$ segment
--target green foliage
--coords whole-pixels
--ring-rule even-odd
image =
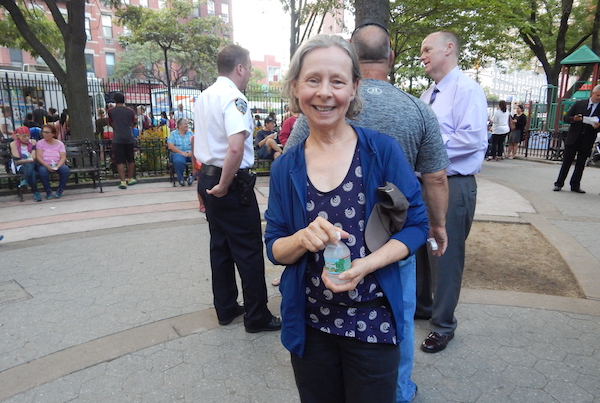
[[[334,11],[341,7],[352,7],[351,0],[321,0],[310,2],[306,0],[280,0],[284,11],[289,14],[291,19],[290,44],[290,55],[294,55],[296,48],[311,36],[322,32],[324,20],[325,16],[330,12],[334,16]],[[341,20],[337,23],[344,24]]]
[[[421,42],[430,33],[444,29],[456,32],[462,40],[460,64],[462,68],[482,67],[496,60],[505,60],[513,54],[521,52],[518,46],[506,46],[514,40],[507,23],[498,17],[510,12],[503,2],[496,0],[436,0],[425,2],[414,0],[391,0],[390,5],[390,30],[396,59],[395,67],[391,72],[392,83],[397,75],[408,80],[426,77],[419,59]]]
[[[30,23],[31,30],[36,37],[43,38],[44,43],[49,51],[58,59],[62,58],[65,49],[63,40],[60,32],[56,24],[41,10],[37,8],[30,9],[24,6],[24,2],[19,2],[17,5],[23,15]],[[32,57],[40,57],[39,53],[25,40],[15,24],[9,13],[0,13],[0,32],[3,32],[0,36],[0,46],[4,46],[12,48],[21,49],[30,53]]]
[[[115,14],[118,19],[118,23],[129,28],[129,34],[120,37],[120,43],[127,47],[133,44],[144,45],[144,47],[130,48],[140,55],[126,55],[124,65],[132,66],[136,60],[140,62],[136,70],[146,76],[151,75],[166,84],[171,81],[171,76],[167,77],[165,73],[165,68],[173,69],[172,62],[176,63],[179,67],[174,76],[175,82],[192,70],[199,74],[201,80],[210,81],[216,74],[216,55],[220,47],[228,42],[218,34],[227,33],[227,27],[223,25],[219,17],[190,18],[192,10],[199,5],[182,0],[172,0],[167,2],[167,7],[159,10],[153,10],[137,6],[129,5],[117,9]],[[165,65],[165,59],[167,66],[159,67],[161,60]],[[163,56],[158,56],[157,48]]]
[[[252,74],[249,83],[248,82],[248,87],[256,87],[261,86],[260,80],[264,79],[266,76],[265,72],[261,69],[260,68],[252,67]]]

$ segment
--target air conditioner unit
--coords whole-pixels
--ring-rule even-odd
[[[106,45],[113,46],[114,44],[114,39],[112,38],[105,38],[104,40]]]
[[[23,64],[23,71],[26,72],[51,72],[50,68],[47,66],[43,65],[39,65]]]

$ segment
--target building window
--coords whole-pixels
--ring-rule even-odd
[[[215,14],[215,6],[214,1],[210,0],[208,0],[207,3],[207,11],[209,16],[214,16]]]
[[[115,64],[115,54],[113,53],[107,53],[105,54],[106,62],[107,76],[111,76],[114,74]]]
[[[164,9],[166,4],[166,0],[158,0],[158,8],[160,9]]]
[[[280,68],[278,67],[268,67],[268,75],[267,73],[268,78],[268,82],[278,82],[279,80],[280,72]]]
[[[86,53],[85,55],[86,65],[86,72],[90,73],[94,73],[94,62],[93,60],[94,56],[95,55]]]
[[[102,15],[102,19],[103,35],[104,38],[113,38],[112,23],[112,19],[110,15]]]
[[[11,65],[17,67],[21,67],[23,63],[23,58],[22,51],[21,49],[9,48],[9,50]]]
[[[85,18],[85,27],[86,37],[88,41],[92,41],[91,28],[90,18]]]
[[[228,4],[224,3],[222,3],[221,6],[221,16],[224,23],[228,23],[229,21],[229,8]]]
[[[142,7],[148,8],[148,0],[139,0],[139,5]]]

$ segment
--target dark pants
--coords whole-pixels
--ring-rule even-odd
[[[219,320],[226,320],[232,317],[237,311],[238,288],[236,284],[235,271],[236,266],[241,279],[245,312],[244,321],[245,327],[260,327],[271,321],[272,315],[267,308],[267,298],[260,214],[255,194],[253,192],[249,205],[245,206],[240,203],[240,193],[236,186],[231,186],[227,194],[220,198],[207,194],[205,189],[212,189],[219,181],[219,177],[199,173],[198,192],[204,200],[211,238],[210,245],[210,254],[214,303]]]
[[[305,403],[361,403],[365,402],[392,403],[396,401],[397,374],[400,357],[398,347],[392,344],[365,343],[355,339],[324,333],[307,325],[306,330],[306,342],[303,357],[291,354],[291,361],[301,401]]]
[[[430,259],[430,255],[426,244],[419,248],[415,254],[416,260],[416,271],[417,275],[416,280],[416,305],[415,318],[427,319],[431,318],[433,301],[432,290],[432,265],[437,263],[437,258]]]
[[[573,144],[565,145],[562,164],[557,181],[556,180],[555,185],[562,188],[571,166],[576,157],[577,157],[574,171],[571,177],[570,184],[572,190],[576,190],[580,188],[580,184],[586,160],[590,155],[592,147],[596,137],[591,135],[587,135],[581,134]]]
[[[475,176],[448,176],[449,200],[446,224],[448,239],[448,246],[446,252],[440,257],[428,256],[429,267],[425,264],[428,260],[417,259],[417,313],[424,316],[431,316],[431,330],[444,335],[452,334],[457,327],[457,323],[454,313],[459,298],[465,259],[465,246],[474,216],[476,202],[477,186]],[[432,279],[430,284],[423,280],[428,278]]]
[[[504,151],[504,144],[506,137],[508,133],[504,134],[492,134],[491,141],[491,147],[490,156],[493,157],[500,157],[503,155]]]
[[[44,166],[38,165],[38,175],[46,193],[47,194],[51,194],[52,191],[50,185],[50,172]],[[67,182],[70,175],[70,170],[68,166],[63,165],[57,170],[59,177],[59,185],[57,190],[65,190]]]

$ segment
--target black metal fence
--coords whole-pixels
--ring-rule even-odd
[[[106,108],[109,103],[113,102],[113,97],[116,92],[124,93],[126,105],[133,107],[143,106],[147,113],[152,113],[157,119],[163,111],[168,115],[171,109],[176,110],[179,104],[193,117],[194,101],[207,86],[201,83],[194,86],[181,85],[170,89],[171,101],[169,103],[169,90],[163,83],[147,80],[101,79],[93,78],[88,78],[88,96],[92,112],[91,119],[95,120],[97,116],[97,108]],[[0,69],[0,107],[9,106],[11,113],[7,118],[11,119],[15,128],[23,125],[26,119],[26,115],[36,109],[39,101],[43,101],[46,109],[53,108],[60,114],[68,108],[60,84],[52,74],[42,73],[34,73]],[[260,85],[247,87],[245,93],[249,102],[249,108],[253,114],[259,114],[263,120],[272,111],[280,118],[284,112],[284,102],[281,98],[279,88]]]

